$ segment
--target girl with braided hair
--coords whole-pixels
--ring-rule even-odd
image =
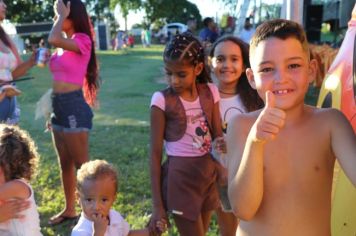
[[[219,91],[212,83],[205,65],[204,49],[200,42],[189,33],[177,34],[167,45],[163,55],[165,71],[169,86],[165,89],[154,93],[151,102],[151,119],[150,168],[153,204],[153,212],[150,224],[153,228],[160,219],[167,219],[167,212],[172,214],[180,235],[185,236],[203,236],[207,231],[212,213],[219,205],[217,190],[215,186],[219,165],[211,156],[211,148],[213,139],[222,140],[222,133],[219,109]],[[161,168],[163,145],[168,159]],[[216,146],[222,146],[225,144],[218,141]]]

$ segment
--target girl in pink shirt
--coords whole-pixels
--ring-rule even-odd
[[[84,5],[80,0],[57,0],[54,5],[55,14],[53,27],[49,35],[48,42],[57,49],[50,59],[49,65],[53,78],[53,89],[52,100],[53,112],[51,116],[51,126],[54,144],[58,155],[60,164],[62,180],[65,196],[65,207],[61,212],[50,218],[49,224],[53,225],[61,223],[66,220],[76,218],[75,203],[76,170],[85,162],[89,161],[88,140],[89,131],[92,127],[93,114],[90,105],[94,105],[96,98],[96,92],[98,88],[98,70],[90,21]],[[63,31],[67,37],[62,36]]]
[[[212,211],[218,207],[218,195],[215,187],[219,165],[212,157],[210,153],[213,139],[222,136],[221,123],[219,109],[219,93],[217,89],[212,83],[205,67],[204,49],[200,42],[189,33],[183,33],[175,36],[167,45],[164,52],[164,64],[169,87],[161,91],[154,93],[151,103],[151,148],[150,152],[151,164],[151,180],[153,203],[153,212],[150,224],[153,229],[160,219],[167,219],[166,211],[172,214],[180,235],[188,235],[203,236],[207,231]],[[162,154],[163,147],[169,159],[161,170]]]

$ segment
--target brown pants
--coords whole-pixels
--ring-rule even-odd
[[[216,163],[209,153],[205,155],[200,157],[176,157],[170,156],[168,159],[168,164],[166,167],[166,174],[163,179],[163,185],[162,190],[164,200],[166,194],[167,206],[168,212],[179,215],[187,219],[194,221],[197,219],[201,212],[213,210],[217,208],[219,204],[218,194],[216,188],[216,178],[217,174],[216,167]],[[164,186],[166,183],[166,191]]]

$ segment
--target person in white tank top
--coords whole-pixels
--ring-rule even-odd
[[[15,80],[21,76],[25,75],[29,69],[33,67],[36,63],[35,57],[36,51],[34,51],[28,60],[22,61],[14,43],[12,41],[0,25],[0,122],[5,123],[14,124],[18,123],[20,110],[16,101],[16,95],[20,95],[20,91],[15,88],[12,84],[6,83],[10,81]],[[6,11],[6,5],[4,1],[0,0],[0,22],[5,19]],[[4,86],[4,81],[6,84]]]
[[[34,142],[26,131],[20,129],[19,127],[5,124],[0,124],[0,204],[5,201],[16,198],[26,200],[30,203],[29,208],[21,212],[22,216],[21,218],[14,218],[6,221],[0,222],[0,235],[4,236],[8,235],[15,236],[38,236],[42,235],[40,231],[40,222],[36,204],[34,198],[34,194],[32,188],[28,183],[31,179],[33,177],[39,156],[36,149]]]

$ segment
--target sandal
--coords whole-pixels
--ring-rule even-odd
[[[48,224],[52,226],[61,224],[67,221],[71,221],[76,220],[80,217],[78,215],[76,216],[66,216],[60,215],[56,215],[52,217],[48,220]]]

